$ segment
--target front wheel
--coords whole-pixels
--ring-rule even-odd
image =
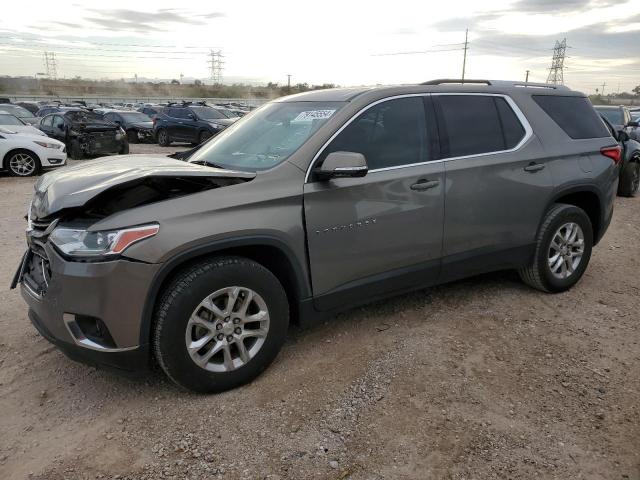
[[[9,154],[5,160],[5,168],[11,176],[24,177],[36,175],[41,169],[41,164],[39,158],[32,152],[25,150],[21,150],[19,151],[15,151]]]
[[[634,197],[637,193],[640,187],[640,159],[633,159],[635,160],[625,164],[620,176],[618,191],[618,195],[626,197]]]
[[[159,129],[157,133],[158,144],[161,146],[169,146],[170,144],[170,139],[168,133],[166,129]]]
[[[567,290],[577,283],[585,272],[590,259],[593,243],[593,232],[591,222],[585,211],[573,205],[561,204],[554,204],[545,216],[537,238],[535,254],[531,265],[519,270],[520,277],[527,284],[542,291],[554,293]]]
[[[221,392],[249,382],[263,371],[275,358],[285,340],[289,321],[288,297],[278,279],[262,265],[243,257],[220,257],[203,261],[177,275],[164,292],[156,308],[153,345],[156,359],[169,378],[182,387],[202,393]]]

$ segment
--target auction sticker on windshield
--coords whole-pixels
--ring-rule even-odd
[[[335,113],[336,109],[323,109],[325,110],[320,110],[304,111],[299,113],[297,117],[292,120],[294,122],[312,121],[313,120],[320,119],[324,120],[330,117]]]

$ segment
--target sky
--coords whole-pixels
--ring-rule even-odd
[[[592,94],[606,82],[605,92],[628,91],[640,83],[640,0],[459,0],[455,2],[325,0],[321,2],[218,0],[180,2],[163,0],[151,2],[88,0],[78,2],[27,0],[22,2],[5,0],[0,18],[0,75],[33,75],[44,72],[43,51],[55,52],[58,77],[117,78],[177,79],[209,79],[210,50],[223,52],[223,83],[241,82],[286,84],[289,73],[292,83],[359,85],[414,83],[436,78],[461,78],[466,28],[468,32],[466,78],[524,80],[526,70],[530,70],[529,81],[546,81],[555,42],[566,37],[568,46],[564,72],[565,85]]]

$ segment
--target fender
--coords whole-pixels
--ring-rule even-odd
[[[149,343],[150,331],[155,303],[161,287],[170,274],[186,262],[195,258],[232,248],[252,246],[268,246],[277,248],[287,257],[293,268],[296,279],[298,299],[303,300],[311,296],[311,289],[308,277],[290,247],[282,240],[272,236],[264,235],[250,235],[252,236],[235,237],[207,243],[190,248],[173,256],[163,264],[153,279],[145,300],[142,317],[140,332],[140,345],[145,345]]]

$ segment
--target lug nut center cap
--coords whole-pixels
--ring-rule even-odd
[[[223,325],[223,329],[222,330],[224,334],[225,335],[229,335],[233,334],[234,329],[234,325],[230,323],[227,323]]]

